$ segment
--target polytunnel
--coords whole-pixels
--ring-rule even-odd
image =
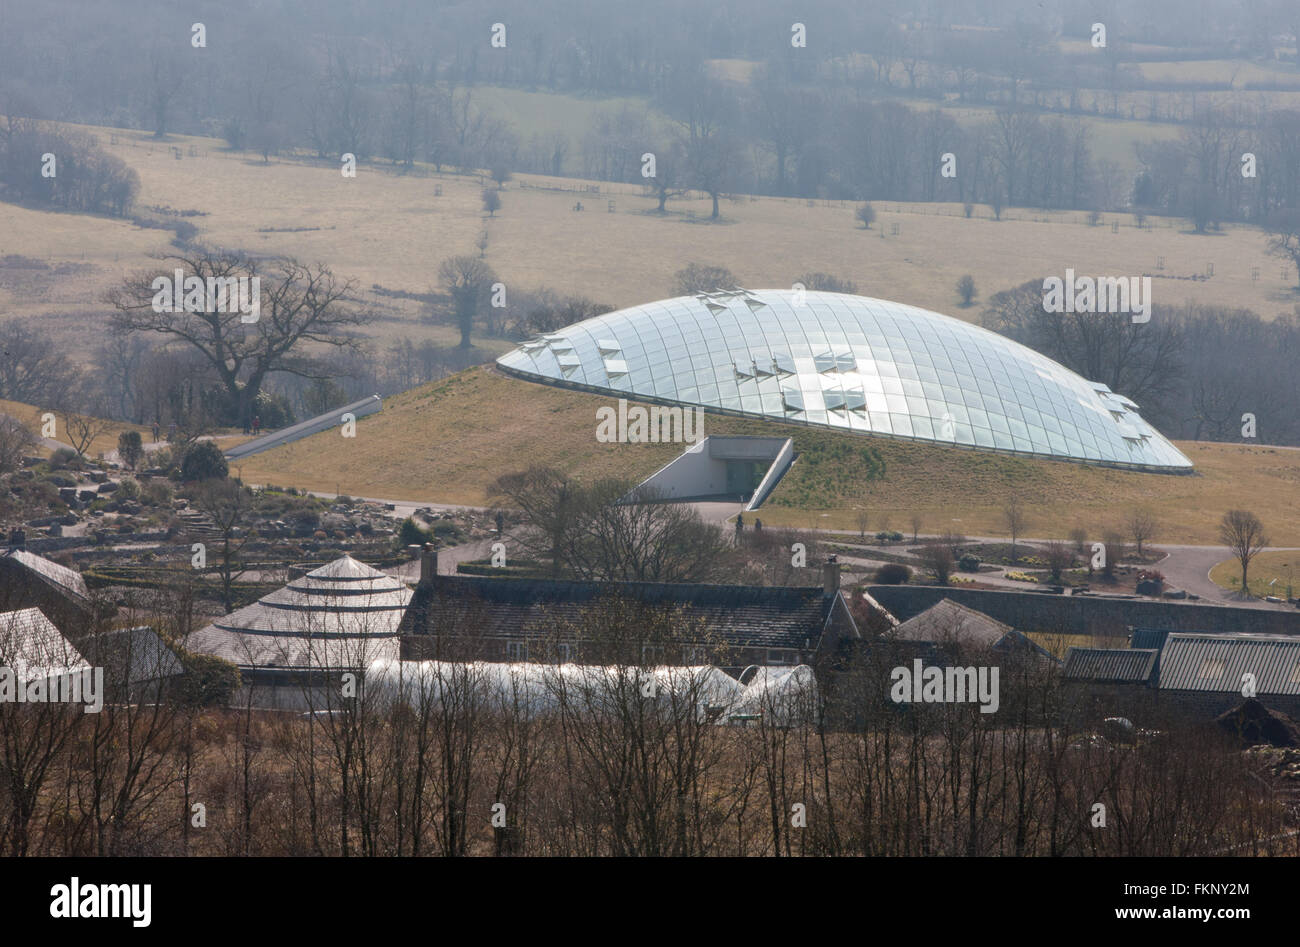
[[[734,718],[766,715],[783,726],[809,719],[817,691],[812,669],[805,665],[776,668],[758,668],[746,686],[714,666],[664,666],[652,668],[566,664],[423,661],[419,662],[379,659],[370,664],[366,677],[368,692],[383,707],[399,701],[414,708],[455,698],[458,704],[473,694],[489,708],[530,715],[553,712],[566,700],[583,712],[596,713],[613,710],[621,699],[634,691],[667,707],[675,699],[692,701],[698,719],[727,723]]]

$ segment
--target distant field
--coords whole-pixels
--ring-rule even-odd
[[[892,528],[907,529],[912,513],[922,514],[924,532],[958,531],[968,535],[1003,535],[1001,510],[1013,494],[1029,512],[1028,535],[1065,535],[1077,525],[1098,539],[1106,529],[1118,528],[1133,507],[1150,508],[1160,524],[1156,542],[1217,543],[1217,522],[1226,509],[1241,505],[1255,510],[1269,526],[1275,544],[1300,544],[1300,451],[1268,447],[1180,442],[1198,470],[1189,476],[1138,473],[845,434],[773,422],[706,416],[705,433],[791,435],[801,456],[761,511],[765,524],[856,530],[856,508],[866,504],[875,531],[886,519]],[[671,445],[606,445],[595,441],[595,409],[610,399],[516,380],[481,367],[389,399],[381,413],[358,422],[356,440],[344,440],[333,430],[248,459],[239,467],[244,480],[358,495],[477,505],[485,502],[489,484],[500,475],[534,464],[555,465],[583,479],[609,475],[643,479],[680,452]],[[874,446],[887,463],[884,481],[865,482],[860,450]]]
[[[577,193],[583,182],[526,176],[508,185],[496,219],[481,214],[478,177],[400,175],[387,166],[362,166],[355,180],[342,178],[335,164],[231,154],[213,139],[178,137],[160,144],[144,133],[99,129],[101,141],[142,175],[141,204],[204,212],[188,219],[208,243],[327,262],[366,293],[374,286],[423,294],[435,285],[438,263],[453,254],[472,253],[480,230],[490,234],[486,258],[510,288],[547,286],[623,307],[666,296],[675,271],[691,260],[727,266],[752,288],[787,286],[802,272],[819,269],[856,281],[861,292],[974,319],[987,295],[1071,267],[1081,273],[1152,273],[1156,303],[1189,301],[1254,308],[1269,319],[1298,302],[1278,260],[1266,256],[1264,236],[1252,227],[1229,227],[1219,236],[1190,235],[1183,220],[1153,220],[1151,229],[1137,230],[1128,215],[1105,215],[1102,226],[1088,227],[1084,214],[1010,209],[998,223],[983,205],[967,220],[958,205],[876,203],[880,218],[870,231],[854,226],[853,203],[767,198],[723,201],[723,222],[709,223],[707,199],[671,201],[667,217],[650,213],[655,203],[633,186],[600,185],[600,195]],[[100,342],[104,318],[103,291],[127,272],[151,265],[150,254],[167,251],[170,233],[102,218],[31,211],[0,203],[0,314],[43,318],[45,329],[81,355]],[[451,344],[454,332],[420,321],[417,303],[373,296],[384,317],[372,330],[380,341],[402,335]],[[5,254],[20,254],[56,267],[78,264],[76,274],[40,277],[2,265]],[[960,309],[953,285],[965,273],[974,275],[980,296],[970,309]],[[505,343],[478,338],[477,343],[496,353]],[[1191,281],[1212,262],[1214,278]],[[571,108],[597,105],[576,99]]]

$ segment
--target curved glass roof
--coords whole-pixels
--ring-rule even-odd
[[[680,297],[607,313],[533,339],[497,360],[503,370],[537,381],[604,392],[622,397],[697,406],[732,413],[838,428],[870,435],[896,437],[1099,464],[1176,471],[1191,470],[1191,461],[1138,415],[1138,405],[1102,384],[1090,382],[1041,354],[983,328],[933,312],[885,300],[833,293],[738,289]]]

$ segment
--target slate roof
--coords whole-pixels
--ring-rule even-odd
[[[1154,649],[1110,649],[1073,647],[1067,650],[1062,669],[1062,678],[1068,681],[1096,683],[1148,683],[1152,678],[1159,652]]]
[[[88,667],[88,663],[74,645],[64,637],[57,627],[38,608],[27,608],[0,613],[0,666],[12,668],[18,678],[29,680]]]
[[[89,598],[89,591],[82,576],[77,572],[23,549],[14,549],[5,554],[5,558],[17,563],[46,581],[66,592],[85,600]]]
[[[474,613],[476,636],[521,639],[544,637],[548,622],[578,620],[583,610],[604,595],[619,594],[648,605],[686,609],[686,613],[729,646],[801,649],[818,644],[836,598],[825,597],[821,587],[761,587],[639,582],[609,583],[441,575],[434,584],[418,587],[400,631],[404,635],[435,634],[441,608],[480,606]]]
[[[82,648],[85,655],[96,666],[103,666],[107,677],[114,683],[122,683],[124,674],[128,685],[180,675],[184,670],[177,656],[154,630],[145,626],[94,633],[82,640]]]
[[[243,667],[304,668],[360,668],[379,658],[397,655],[396,633],[413,592],[402,582],[346,555],[299,578],[289,584],[187,636],[185,646],[189,650],[216,655]]]
[[[1050,659],[1049,653],[1011,627],[985,614],[946,598],[902,623],[886,634],[890,639],[900,642],[931,642],[937,645],[1010,651],[1027,651],[1037,656]]]
[[[1254,674],[1257,695],[1300,695],[1300,637],[1239,634],[1235,635],[1175,633],[1169,635],[1161,655],[1159,689],[1166,690],[1241,693],[1244,674]]]

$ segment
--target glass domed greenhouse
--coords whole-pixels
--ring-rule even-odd
[[[868,435],[892,437],[1095,464],[1172,472],[1191,471],[1191,461],[1139,416],[1137,404],[1103,384],[1091,382],[1037,352],[978,326],[922,309],[884,300],[833,293],[738,289],[673,298],[597,316],[527,342],[497,361],[504,371],[534,381],[594,391],[629,399],[701,407],[707,410],[836,428]]]

